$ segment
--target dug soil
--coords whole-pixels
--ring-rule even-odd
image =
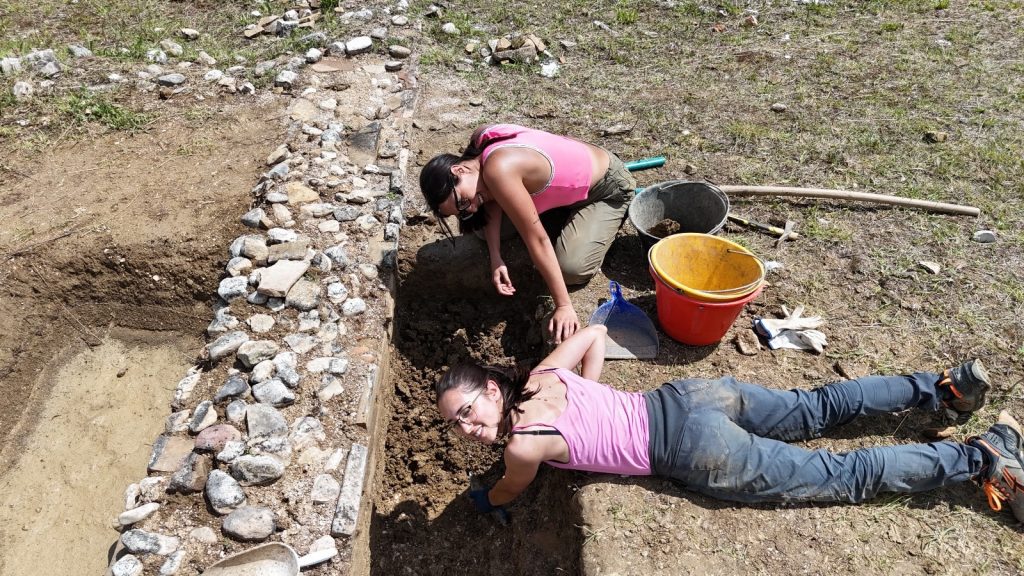
[[[219,108],[213,103],[202,109],[206,121],[196,125],[173,116],[137,135],[119,133],[69,134],[41,150],[28,150],[9,141],[2,152],[4,180],[0,184],[0,330],[0,467],[5,471],[0,486],[0,546],[4,551],[0,574],[27,574],[45,556],[50,574],[103,573],[117,535],[110,525],[125,506],[120,496],[126,486],[144,476],[150,441],[162,428],[174,387],[201,348],[201,335],[212,317],[211,298],[228,256],[227,247],[243,228],[237,219],[249,206],[249,190],[259,174],[260,160],[278,139],[279,123],[267,108]]]

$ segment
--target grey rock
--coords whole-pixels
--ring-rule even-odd
[[[169,555],[159,569],[160,576],[172,576],[178,572],[185,557],[185,550],[177,550]]]
[[[388,223],[385,227],[384,239],[390,242],[394,242],[398,240],[399,236],[400,229],[400,225],[395,223]]]
[[[212,460],[209,455],[204,455],[193,452],[186,460],[182,467],[172,475],[168,487],[168,491],[183,494],[190,494],[202,491],[212,467]]]
[[[974,242],[983,243],[993,243],[997,241],[997,237],[994,231],[988,230],[981,230],[973,233],[972,239]]]
[[[157,476],[143,478],[139,483],[140,497],[142,502],[150,502],[163,501],[168,481],[167,477]]]
[[[359,298],[351,298],[342,305],[342,314],[346,317],[350,317],[362,314],[368,309],[367,305],[363,299]]]
[[[323,55],[322,51],[316,48],[310,48],[305,54],[305,59],[307,63],[314,63],[318,62],[322,59]]]
[[[256,333],[264,333],[268,332],[273,328],[275,321],[272,316],[264,314],[255,314],[248,319],[247,322],[251,330]]]
[[[229,403],[225,409],[225,415],[228,420],[229,421],[235,424],[241,424],[245,421],[247,410],[247,405],[244,400],[238,399]]]
[[[184,51],[182,46],[176,42],[169,39],[165,39],[160,42],[160,47],[163,51],[172,56],[176,57],[180,57]]]
[[[215,470],[210,473],[205,486],[205,497],[211,508],[218,514],[227,514],[241,506],[246,502],[246,494],[238,481],[228,474],[220,470]]]
[[[192,440],[175,436],[160,435],[154,442],[149,463],[147,469],[151,472],[174,472],[179,468],[194,448],[194,444]]]
[[[266,307],[270,310],[274,312],[279,312],[284,310],[286,306],[284,298],[271,297],[267,299]]]
[[[212,402],[207,399],[197,405],[193,412],[193,415],[189,425],[189,430],[194,433],[197,433],[216,422],[218,417]]]
[[[299,323],[298,330],[301,332],[306,332],[316,330],[320,327],[320,321],[319,312],[316,310],[305,311],[298,314]]]
[[[334,303],[339,303],[343,302],[348,298],[349,292],[345,286],[339,282],[328,284],[327,289],[327,295],[329,300]]]
[[[60,74],[61,70],[60,64],[56,62],[48,62],[43,65],[36,70],[42,76],[48,78],[52,78]]]
[[[168,416],[165,422],[165,434],[171,435],[187,431],[191,412],[190,410],[183,410],[181,411],[177,411]]]
[[[132,529],[122,534],[120,538],[121,542],[130,553],[135,554],[146,554],[153,553],[161,555],[167,555],[177,550],[179,543],[178,538],[163,535],[138,529]]]
[[[330,374],[325,374],[321,380],[321,387],[318,389],[317,394],[318,399],[322,402],[326,402],[335,397],[343,393],[344,389],[341,383],[341,380]]]
[[[216,457],[219,462],[229,463],[246,453],[246,446],[244,442],[240,441],[229,441],[220,452],[217,453]]]
[[[214,319],[207,328],[207,333],[212,336],[217,334],[221,334],[233,330],[238,327],[239,323],[238,319],[231,314],[230,307],[225,306],[215,310]]]
[[[273,204],[271,207],[272,216],[275,222],[280,226],[285,226],[293,220],[291,212],[284,204]]]
[[[329,257],[335,267],[339,270],[344,270],[349,266],[350,262],[347,252],[344,246],[339,244],[326,249],[322,252]]]
[[[298,239],[298,234],[293,230],[282,228],[271,228],[267,233],[268,243],[270,244],[294,242]]]
[[[276,527],[273,512],[267,508],[251,506],[244,506],[230,513],[223,522],[222,529],[227,536],[237,540],[246,541],[262,541],[272,535]]]
[[[360,444],[353,444],[350,451],[346,467],[342,489],[332,523],[331,534],[337,537],[344,536],[351,536],[355,531],[359,510],[368,452],[366,447]]]
[[[266,455],[243,455],[232,461],[229,467],[231,475],[243,486],[265,486],[273,483],[285,473],[285,467],[277,458]]]
[[[290,405],[295,402],[295,394],[280,380],[275,378],[253,386],[253,395],[258,401],[278,408]]]
[[[263,220],[266,216],[266,212],[264,212],[262,208],[254,208],[242,215],[242,223],[246,224],[248,228],[259,228]]]
[[[455,24],[451,22],[446,22],[442,27],[442,31],[446,34],[454,36],[457,36],[461,34],[460,30],[458,28]]]
[[[392,72],[396,72],[401,70],[404,66],[404,62],[397,60],[390,61],[386,61],[384,65],[385,71]]]
[[[18,81],[12,86],[11,93],[17,101],[25,101],[31,99],[34,92],[33,85],[27,81]]]
[[[409,21],[408,17],[401,15],[394,15],[391,19],[392,24],[400,27],[408,25]]]
[[[259,283],[258,292],[271,297],[284,297],[308,269],[310,265],[308,261],[282,260],[277,262],[262,272]]]
[[[250,340],[249,337],[245,332],[235,331],[223,335],[210,344],[208,344],[206,348],[209,354],[210,360],[216,361],[235,353],[241,345]]]
[[[267,340],[261,340],[259,341],[249,341],[242,344],[236,353],[236,356],[246,368],[251,368],[261,361],[273,358],[279,351],[279,347],[277,343]]]
[[[245,297],[247,293],[248,283],[247,277],[233,276],[221,280],[217,292],[220,297],[226,301],[230,302],[236,299]]]
[[[117,560],[111,567],[110,571],[113,576],[141,576],[144,567],[141,561],[135,556],[131,554],[126,554]]]
[[[155,502],[150,502],[123,512],[118,516],[117,521],[120,526],[128,526],[138,522],[146,518],[160,508],[160,504]]]
[[[220,81],[225,78],[224,72],[216,69],[208,70],[204,75],[204,80],[210,82],[216,82]]]
[[[160,76],[157,80],[158,84],[164,86],[179,86],[185,83],[186,79],[185,76],[179,73],[173,73]]]
[[[290,334],[284,337],[285,342],[295,353],[303,354],[313,349],[318,343],[317,339],[315,337],[305,334]]]
[[[250,375],[250,381],[254,384],[266,381],[273,377],[275,369],[272,360],[265,360],[254,366]]]
[[[207,67],[211,67],[217,64],[217,60],[210,55],[206,52],[201,50],[198,53],[196,58],[197,62]]]
[[[4,75],[12,75],[16,74],[22,70],[21,59],[14,57],[6,57],[1,59],[0,60],[0,72]]]
[[[287,144],[280,144],[267,158],[265,163],[269,166],[274,166],[289,159],[292,155]]]
[[[271,406],[264,404],[253,404],[246,407],[246,421],[248,433],[250,438],[284,437],[288,432],[287,422],[282,414],[277,410]]]
[[[407,47],[399,45],[390,45],[388,49],[389,55],[395,58],[404,59],[409,57],[412,53],[411,49]]]
[[[351,56],[369,52],[372,46],[372,38],[368,36],[360,36],[348,40],[345,44],[345,50],[347,55]]]
[[[272,264],[281,260],[300,261],[306,261],[312,256],[309,253],[309,238],[301,238],[295,241],[269,245],[267,261]]]
[[[337,501],[340,491],[340,483],[332,476],[328,474],[320,474],[314,480],[313,486],[310,496],[312,501],[317,504],[332,503]]]
[[[85,47],[80,45],[72,44],[68,46],[69,53],[70,52],[74,58],[88,58],[93,56],[92,51]]]
[[[232,276],[246,276],[253,270],[253,262],[247,258],[241,256],[230,258],[225,271]]]
[[[287,294],[286,301],[286,305],[290,307],[305,311],[315,309],[320,304],[320,294],[319,285],[308,280],[300,279],[292,287]]]
[[[263,61],[256,64],[254,68],[254,73],[258,76],[262,76],[273,70],[277,64],[273,61]]]
[[[379,227],[381,223],[373,215],[365,214],[356,218],[355,223],[361,229],[368,232],[372,231]]]
[[[284,70],[279,72],[275,79],[275,86],[281,87],[286,89],[290,89],[295,81],[296,81],[298,76],[296,72],[289,70]]]

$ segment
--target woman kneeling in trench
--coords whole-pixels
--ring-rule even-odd
[[[488,248],[492,281],[499,294],[511,296],[515,290],[500,251],[500,242],[513,227],[523,240],[533,263],[544,280],[554,300],[555,308],[547,327],[556,344],[579,330],[580,322],[568,294],[567,285],[585,284],[599,271],[604,258],[624,218],[637,184],[620,159],[603,148],[567,137],[512,124],[498,124],[477,128],[462,155],[441,154],[430,160],[420,173],[420,187],[428,204],[446,235],[453,237],[443,217],[458,215],[460,233],[482,232]],[[569,212],[553,245],[538,214],[557,208]]]
[[[811,439],[858,416],[895,412],[910,408],[955,410],[962,418],[983,406],[990,381],[980,360],[973,360],[940,373],[918,373],[902,376],[873,376],[831,384],[812,390],[774,390],[739,382],[732,378],[676,380],[644,393],[621,392],[598,382],[604,357],[604,326],[593,325],[568,338],[528,374],[510,374],[495,368],[467,365],[452,367],[436,385],[437,405],[442,417],[464,435],[487,445],[508,437],[504,452],[505,474],[493,487],[470,491],[478,510],[488,513],[513,500],[532,482],[542,462],[560,468],[630,475],[657,475],[680,480],[687,488],[718,498],[743,502],[863,502],[881,492],[915,492],[971,480],[982,486],[991,507],[998,512],[1006,502],[1018,520],[1024,520],[1024,479],[1021,427],[1005,410],[990,430],[963,443],[951,441],[866,448],[842,454],[801,448],[785,442]],[[581,375],[572,372],[579,363]]]

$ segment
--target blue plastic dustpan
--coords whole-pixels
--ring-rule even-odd
[[[646,359],[656,357],[659,349],[659,340],[657,331],[649,317],[638,307],[630,303],[622,296],[620,285],[614,281],[610,281],[609,288],[611,299],[597,308],[590,318],[589,324],[604,324],[607,328],[605,359]]]

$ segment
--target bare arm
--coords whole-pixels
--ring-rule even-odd
[[[487,223],[484,231],[484,235],[488,249],[492,282],[497,292],[502,295],[509,296],[515,294],[515,288],[511,281],[507,268],[501,255],[500,246],[501,228],[503,213],[501,206],[495,200],[484,204],[487,217]]]
[[[482,175],[494,199],[509,217],[526,245],[533,263],[544,280],[553,298],[556,309],[549,327],[556,343],[563,341],[579,329],[579,320],[573,307],[551,242],[541,222],[535,206],[513,161],[496,162],[493,155]]]
[[[578,364],[582,364],[580,372],[581,376],[590,380],[598,381],[602,370],[605,351],[605,336],[607,329],[604,325],[594,324],[579,331],[563,342],[539,364],[537,368],[562,368],[571,370],[575,369]]]

